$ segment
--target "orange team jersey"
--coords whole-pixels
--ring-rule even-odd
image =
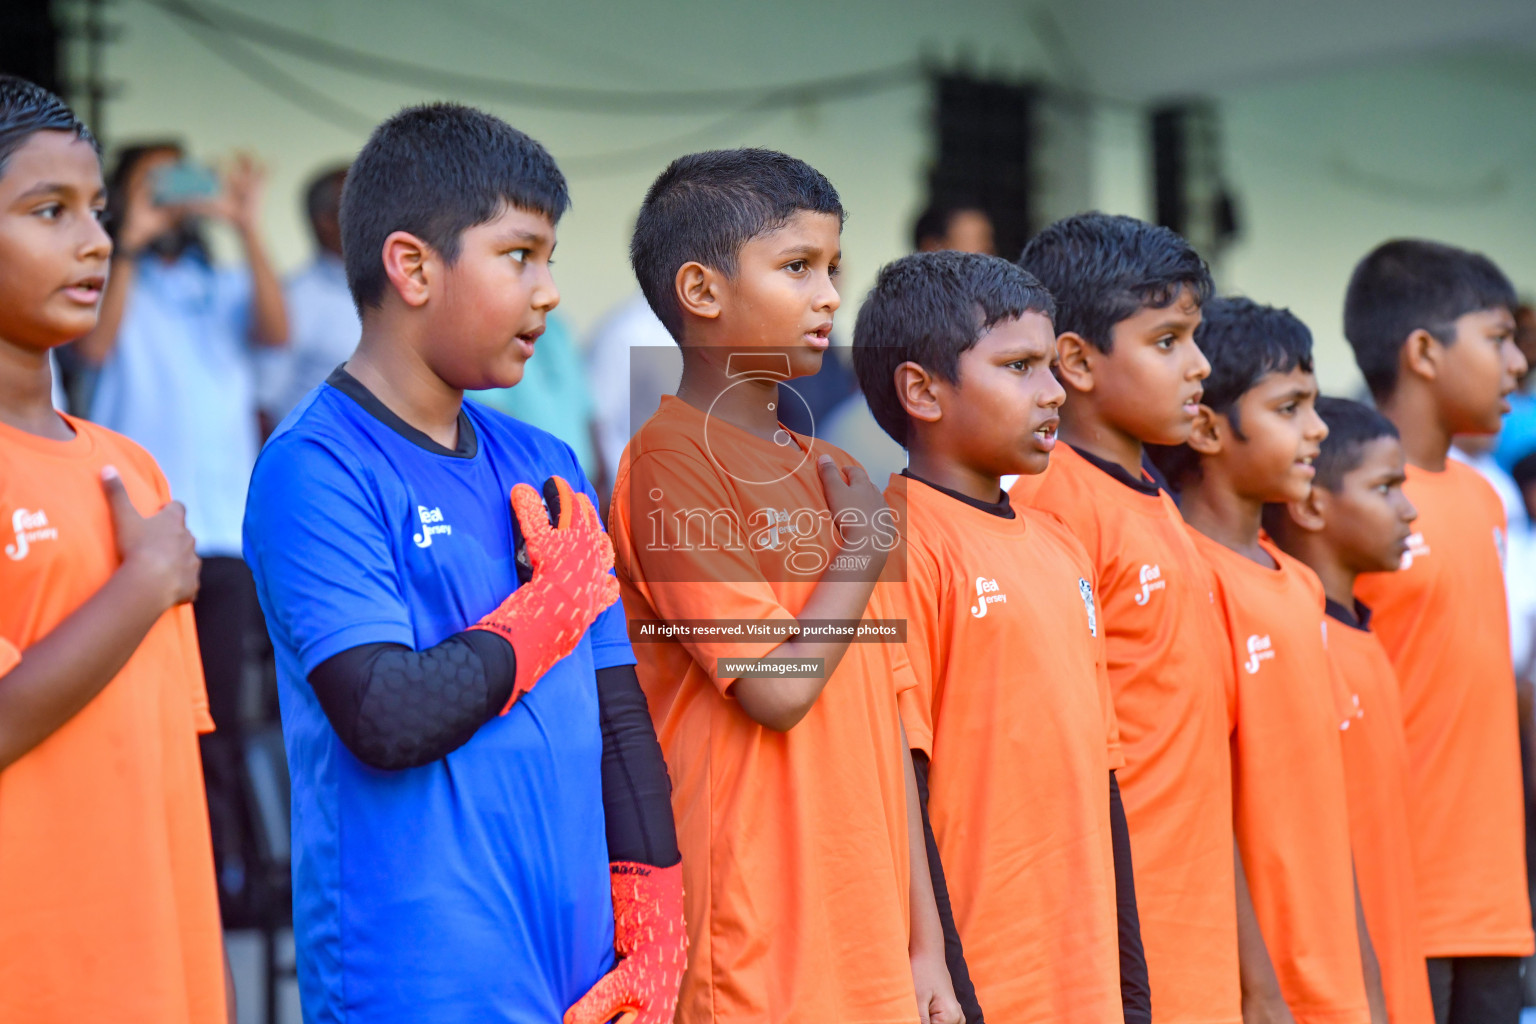
[[[115,678],[83,710],[0,773],[0,1020],[45,1024],[98,1020],[126,1024],[198,1024],[225,1019],[222,939],[197,734],[211,730],[191,609],[182,605],[159,619]],[[91,423],[65,416],[77,435],[70,441],[51,441],[0,424],[0,547],[0,672],[10,671],[26,651],[104,586],[119,564],[112,521],[100,478],[101,467],[114,464],[140,513],[150,515],[170,499],[166,481],[151,457],[128,439]]]
[[[1234,824],[1255,913],[1286,1002],[1298,1024],[1369,1024],[1359,939],[1340,731],[1352,708],[1333,675],[1326,647],[1323,588],[1315,573],[1262,538],[1261,543],[1278,565],[1272,570],[1192,530],[1194,540],[1215,571],[1233,653],[1236,683],[1229,697],[1235,722],[1232,740]]]
[[[1160,1024],[1236,1024],[1241,1018],[1234,888],[1230,766],[1226,689],[1233,666],[1209,566],[1199,554],[1176,506],[1156,485],[1059,444],[1044,474],[1020,477],[1010,493],[1015,504],[1053,512],[1069,526],[1094,561],[1110,684],[1126,766],[1117,773],[1131,840],[1138,910],[1151,990],[1153,1019]]]
[[[907,651],[919,685],[900,696],[909,743],[929,755],[929,813],[966,959],[979,1002],[989,1019],[1014,1022],[1104,1022],[1121,1019],[1117,909],[1109,812],[1109,773],[1119,765],[1119,743],[1109,694],[1090,561],[1082,546],[1054,516],[1023,508],[1007,519],[913,478],[893,476],[885,495],[901,521],[908,556],[901,608],[907,623]]]
[[[810,598],[834,548],[827,503],[815,462],[825,452],[844,468],[856,463],[835,447],[784,431],[781,444],[765,441],[668,396],[628,445],[617,472],[609,523],[640,676],[668,763],[683,866],[690,953],[677,1012],[679,1022],[904,1022],[917,1019],[908,947],[910,874],[904,759],[896,690],[915,683],[899,643],[852,643],[809,712],[787,733],[756,724],[732,699],[729,679],[717,678],[717,658],[763,658],[784,640],[754,637],[747,626],[792,619]],[[659,641],[646,630],[658,620],[678,626],[702,619],[740,632],[713,636],[698,632]]]
[[[1353,713],[1343,734],[1343,757],[1354,862],[1361,904],[1382,976],[1383,989],[1392,1024],[1433,1024],[1434,1020],[1414,886],[1407,799],[1409,771],[1395,674],[1382,646],[1369,628],[1370,611],[1359,605],[1359,615],[1329,601],[1328,654],[1345,692],[1353,698]]]
[[[1360,577],[1356,595],[1374,611],[1373,628],[1392,661],[1398,678],[1411,776],[1409,804],[1424,949],[1429,957],[1526,956],[1533,950],[1524,847],[1524,811],[1515,690],[1502,564],[1506,519],[1497,493],[1475,470],[1451,460],[1440,474],[1409,466],[1404,490],[1419,512],[1401,571]]]

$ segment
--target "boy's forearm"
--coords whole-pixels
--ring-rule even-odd
[[[1357,927],[1360,944],[1363,975],[1372,1024],[1388,1024],[1389,1019],[1378,958],[1374,952],[1356,880],[1354,887],[1354,897]]]
[[[739,678],[732,685],[732,695],[747,714],[760,724],[778,731],[787,731],[807,714],[846,653],[850,640],[810,641],[797,639],[780,644],[765,657],[779,659],[822,659],[822,674],[814,678]],[[857,620],[862,618],[876,584],[877,566],[873,573],[868,569],[851,571],[831,570],[821,579],[797,616],[799,620]]]
[[[1255,914],[1240,853],[1234,840],[1234,854],[1240,977],[1244,1024],[1295,1024],[1282,994],[1277,976]]]
[[[280,281],[272,267],[258,233],[253,228],[241,231],[242,242],[245,249],[252,287],[252,339],[263,347],[282,347],[288,343],[288,327],[285,302]]]
[[[903,766],[905,780],[910,867],[910,905],[911,927],[909,942],[910,956],[934,956],[943,961],[945,950],[943,928],[937,909],[928,859],[922,812],[911,755],[903,732]]]
[[[96,593],[45,636],[24,650],[21,661],[0,679],[0,771],[15,762],[76,716],[120,671],[166,608],[158,587],[133,565],[125,563]]]

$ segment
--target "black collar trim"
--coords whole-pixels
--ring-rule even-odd
[[[932,482],[903,469],[901,476],[918,481],[940,492],[986,513],[1005,519],[1015,519],[1016,515],[1007,493],[1000,490],[999,500],[994,503],[985,502]]]
[[[1354,629],[1365,631],[1369,631],[1372,614],[1372,609],[1355,599],[1353,610],[1331,599],[1326,599],[1325,605],[1328,616]]]
[[[1121,483],[1140,493],[1152,496],[1158,495],[1161,489],[1158,483],[1143,477],[1134,476],[1120,465],[1101,458],[1081,448],[1074,446],[1073,450],[1086,461]]]
[[[472,459],[478,454],[478,438],[471,421],[462,407],[458,416],[458,446],[455,450],[444,446],[405,421],[381,402],[378,398],[346,370],[343,365],[336,368],[327,378],[326,383],[349,397],[376,419],[416,446],[434,454],[457,458]]]

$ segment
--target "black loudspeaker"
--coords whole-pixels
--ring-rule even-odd
[[[1155,109],[1150,116],[1156,221],[1186,237],[1208,260],[1216,258],[1239,233],[1238,206],[1223,178],[1219,121],[1215,106],[1205,103],[1185,103]]]
[[[934,97],[933,124],[937,155],[928,175],[929,193],[934,203],[977,206],[993,218],[997,253],[1010,257],[1017,254],[1035,227],[1031,190],[1038,93],[1035,87],[973,77],[966,74],[941,74],[931,80]]]
[[[58,94],[65,92],[60,72],[60,33],[53,17],[50,0],[3,0],[0,4],[0,72],[25,78]]]

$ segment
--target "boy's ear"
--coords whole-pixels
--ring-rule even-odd
[[[679,268],[674,280],[674,286],[676,297],[683,312],[706,319],[717,319],[721,313],[720,296],[722,280],[718,272],[695,261],[690,261]]]
[[[1213,456],[1221,453],[1224,447],[1225,439],[1230,431],[1230,423],[1224,415],[1217,414],[1206,405],[1199,406],[1188,442],[1189,447],[1199,454],[1205,456]]]
[[[1057,337],[1058,364],[1056,368],[1057,375],[1062,384],[1079,393],[1092,392],[1094,383],[1094,364],[1100,353],[1091,342],[1074,332],[1064,332]]]
[[[1422,328],[1412,331],[1399,350],[1400,374],[1407,373],[1424,380],[1435,380],[1441,371],[1444,345],[1428,331]]]
[[[908,361],[900,364],[894,371],[894,380],[897,396],[908,416],[929,423],[938,422],[943,415],[937,392],[937,378],[929,371],[917,363]]]
[[[436,251],[420,238],[406,231],[395,231],[385,238],[381,254],[384,270],[391,285],[407,305],[417,308],[426,304],[430,293],[430,285],[435,278],[438,261]]]
[[[1305,499],[1288,503],[1287,508],[1291,521],[1299,528],[1310,533],[1317,533],[1323,530],[1327,521],[1329,503],[1331,496],[1327,489],[1314,484],[1310,489]]]

